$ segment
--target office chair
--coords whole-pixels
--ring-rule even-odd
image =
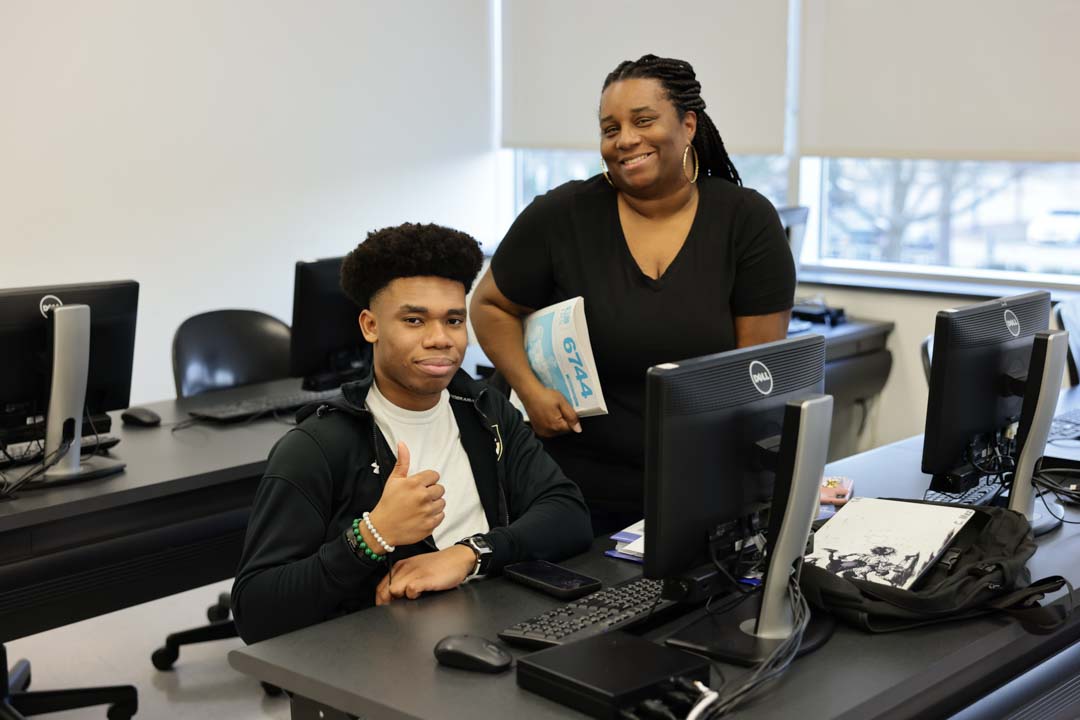
[[[925,376],[928,383],[930,379],[933,348],[933,333],[924,338],[920,345],[920,353]]]
[[[183,399],[209,391],[230,388],[289,377],[290,327],[276,318],[261,312],[250,310],[219,310],[196,315],[184,321],[174,333],[172,352],[173,373],[177,396]]]
[[[134,686],[110,686],[47,691],[28,691],[31,680],[31,669],[28,660],[19,660],[9,671],[5,646],[0,642],[0,718],[7,720],[19,720],[24,717],[109,704],[106,717],[110,720],[129,720],[138,711],[137,691]]]
[[[1058,328],[1066,330],[1069,334],[1067,360],[1070,386],[1080,385],[1080,368],[1078,368],[1078,360],[1080,360],[1080,300],[1062,301],[1053,307],[1053,313]]]
[[[183,398],[214,390],[220,390],[289,377],[289,367],[291,334],[289,326],[276,318],[261,312],[250,310],[219,310],[196,315],[184,321],[174,334],[172,352],[174,381],[178,397]],[[156,669],[170,670],[178,658],[180,646],[239,636],[231,616],[229,593],[222,593],[206,613],[210,624],[168,635],[164,645],[153,652],[151,659]],[[281,689],[262,682],[264,690],[270,695],[280,695]]]

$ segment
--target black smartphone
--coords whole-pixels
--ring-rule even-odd
[[[539,560],[522,562],[506,566],[503,570],[504,574],[512,580],[563,600],[571,600],[600,589],[602,585],[597,579],[574,572],[550,562]]]

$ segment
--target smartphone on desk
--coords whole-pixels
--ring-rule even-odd
[[[572,600],[600,589],[602,585],[597,579],[571,571],[553,563],[541,560],[516,563],[503,568],[503,572],[509,579],[563,600]]]

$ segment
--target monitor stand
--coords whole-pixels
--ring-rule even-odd
[[[1059,502],[1043,497],[1037,499],[1033,483],[1033,476],[1037,462],[1043,455],[1063,379],[1068,351],[1068,333],[1063,330],[1036,333],[1033,343],[1020,420],[1020,447],[1009,495],[1009,509],[1024,514],[1030,522],[1035,536],[1045,534],[1061,525],[1066,511]]]
[[[126,465],[113,459],[96,456],[81,457],[82,424],[88,375],[90,332],[90,307],[85,305],[67,305],[50,310],[52,349],[52,376],[46,425],[46,439],[43,459],[48,464],[70,442],[66,451],[43,475],[38,484],[57,484],[106,476],[122,471]]]
[[[797,564],[804,554],[812,522],[818,510],[820,489],[829,443],[833,398],[827,395],[814,395],[803,400],[789,402],[786,409],[773,498],[774,517],[776,507],[784,507],[779,522],[771,521],[768,565],[763,590],[740,602],[727,612],[708,615],[684,628],[667,640],[667,644],[736,664],[753,665],[765,660],[780,644],[789,638],[795,627],[789,584],[793,579],[797,581]],[[803,635],[798,654],[802,655],[819,647],[831,636],[835,623],[830,615],[813,612]]]

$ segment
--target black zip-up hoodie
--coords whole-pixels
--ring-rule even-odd
[[[299,425],[280,439],[270,453],[268,465],[256,495],[238,572],[232,590],[232,611],[242,639],[251,643],[374,605],[374,589],[387,571],[387,564],[355,556],[344,537],[353,520],[376,506],[396,457],[365,406],[371,377],[342,386],[343,400],[305,409],[298,415]],[[459,370],[449,385],[451,405],[490,529],[486,537],[493,549],[492,573],[510,563],[530,559],[560,560],[588,549],[592,539],[590,516],[578,487],[568,479],[504,396]],[[437,550],[430,535],[424,542],[397,548],[390,561]]]

